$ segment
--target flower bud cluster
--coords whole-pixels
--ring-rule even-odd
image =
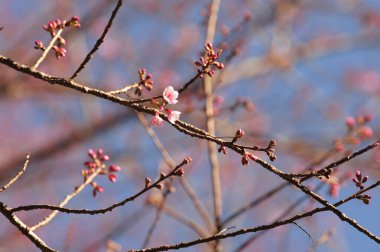
[[[56,36],[58,30],[65,29],[63,28],[69,27],[73,27],[78,28],[81,26],[79,22],[79,17],[77,16],[73,16],[69,21],[57,19],[54,21],[49,21],[47,24],[43,25],[43,27],[45,31],[49,32],[52,38]],[[56,58],[59,59],[66,56],[67,51],[64,47],[66,46],[66,40],[61,36],[60,35],[57,39],[56,44],[52,46],[53,51],[54,50]],[[41,40],[37,40],[36,39],[34,48],[39,50],[43,50],[44,51],[46,49]]]
[[[139,74],[140,81],[138,87],[136,87],[135,92],[136,95],[141,96],[142,94],[142,86],[143,86],[149,91],[151,91],[153,87],[154,81],[152,80],[152,76],[151,74],[147,74],[147,72],[145,68],[140,68],[138,72]]]
[[[362,177],[362,175],[360,171],[358,170],[356,173],[356,178],[353,178],[352,180],[355,184],[360,190],[364,189],[364,185],[362,185],[368,181],[368,176]]]
[[[356,178],[353,178],[352,180],[359,189],[362,190],[364,189],[364,185],[362,185],[368,181],[368,176],[364,176],[364,178],[359,170],[358,170],[355,175],[356,175]],[[367,205],[370,203],[371,197],[370,195],[366,194],[364,195],[357,195],[356,198],[360,200],[365,204]]]
[[[117,179],[117,175],[115,173],[119,172],[122,169],[114,164],[109,165],[107,169],[107,167],[104,163],[105,161],[109,161],[110,157],[106,154],[104,153],[102,149],[98,149],[96,152],[92,149],[88,149],[88,156],[89,156],[91,160],[89,161],[83,162],[87,169],[82,170],[82,175],[85,181],[87,180],[89,176],[96,172],[98,169],[102,169],[99,173],[99,175],[107,175],[109,180],[113,183],[115,183]],[[104,188],[97,183],[93,181],[89,184],[93,187],[93,195],[94,197],[99,193],[104,191]]]
[[[200,73],[202,78],[204,73],[212,77],[215,75],[215,71],[211,68],[213,66],[220,70],[224,68],[224,64],[220,62],[217,61],[222,52],[222,50],[220,50],[216,53],[211,43],[207,43],[205,46],[205,56],[201,56],[199,61],[194,62],[195,66],[200,67],[202,68],[197,70]]]

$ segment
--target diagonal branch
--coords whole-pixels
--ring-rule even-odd
[[[186,158],[169,173],[167,175],[163,175],[155,182],[151,184],[132,196],[125,199],[106,208],[94,210],[80,209],[75,209],[65,208],[57,206],[51,205],[29,205],[21,206],[14,208],[8,210],[12,213],[20,211],[28,211],[32,210],[41,209],[57,210],[61,212],[67,213],[80,214],[90,214],[88,215],[103,214],[110,211],[116,208],[124,205],[129,202],[134,200],[146,192],[152,189],[157,187],[161,182],[173,176],[177,176],[176,172],[183,166],[190,162],[188,158]]]
[[[84,60],[80,65],[78,68],[70,78],[71,80],[75,78],[76,78],[80,71],[82,71],[87,63],[90,61],[93,56],[94,53],[98,50],[100,46],[104,41],[104,39],[112,25],[112,23],[115,17],[123,2],[123,0],[118,0],[118,2],[115,8],[112,13],[110,18],[102,34],[95,44],[91,51],[88,53]]]
[[[179,244],[167,245],[153,248],[138,250],[129,250],[129,252],[153,252],[173,250],[177,250],[183,248],[190,247],[195,245],[213,241],[218,240],[225,239],[231,237],[235,237],[243,234],[261,231],[271,229],[288,224],[290,224],[297,220],[303,219],[304,218],[309,217],[317,213],[326,211],[330,211],[329,207],[323,207],[319,208],[316,208],[310,211],[300,214],[294,216],[285,220],[280,221],[265,225],[263,225],[251,228],[244,228],[231,233],[223,234],[219,234],[205,238],[203,238],[187,242],[177,243]],[[377,181],[376,183],[356,193],[349,197],[338,202],[334,204],[334,207],[337,207],[355,198],[359,195],[380,185],[380,181]]]
[[[8,188],[15,182],[19,179],[18,178],[22,176],[22,175],[25,171],[28,165],[30,157],[30,154],[28,154],[27,153],[26,160],[23,167],[16,175],[16,176],[11,179],[7,184],[0,188],[0,193],[4,191]]]

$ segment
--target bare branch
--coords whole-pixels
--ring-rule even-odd
[[[8,210],[12,213],[20,211],[29,211],[33,210],[42,209],[56,210],[60,212],[78,214],[90,214],[88,215],[103,214],[110,211],[116,208],[124,205],[129,202],[134,200],[146,192],[153,188],[157,188],[160,183],[170,177],[175,176],[178,169],[184,165],[188,164],[188,159],[185,159],[168,174],[162,176],[155,182],[146,187],[139,192],[132,196],[125,199],[106,208],[94,210],[80,209],[75,209],[65,208],[57,206],[51,205],[31,205],[21,206],[14,208]]]
[[[7,189],[8,188],[15,182],[19,179],[18,178],[22,176],[26,169],[28,165],[30,157],[30,154],[27,154],[26,159],[26,160],[22,169],[17,173],[15,177],[11,179],[8,183],[1,188],[0,189],[0,193]]]
[[[57,251],[51,248],[42,240],[26,225],[18,218],[10,212],[10,210],[4,203],[0,202],[0,212],[18,229],[42,251],[47,252],[52,252]]]
[[[72,81],[75,77],[76,78],[80,71],[82,71],[87,63],[90,61],[93,56],[94,53],[98,50],[100,46],[104,41],[104,39],[112,25],[112,23],[115,17],[123,2],[123,0],[118,0],[117,4],[111,15],[111,16],[102,34],[95,44],[91,51],[87,54],[84,60],[80,65],[78,68],[70,78]]]

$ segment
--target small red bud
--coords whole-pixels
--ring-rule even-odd
[[[180,170],[176,171],[174,175],[182,177],[183,175],[184,177],[185,171],[184,173],[184,169],[178,169]]]
[[[187,164],[188,164],[192,162],[192,158],[189,156],[190,157],[186,157],[184,161],[186,165]]]
[[[96,155],[93,149],[89,149],[88,151],[88,155],[91,157],[89,158],[96,159],[97,156]]]
[[[109,180],[113,183],[115,183],[117,179],[117,176],[114,174],[109,174],[108,176]]]
[[[248,157],[247,156],[243,156],[241,161],[243,166],[246,165],[248,165]]]
[[[108,169],[110,173],[111,172],[118,172],[122,169],[120,167],[113,164],[111,165],[110,165]]]
[[[362,183],[363,183],[367,182],[368,178],[368,176],[366,176],[362,179]]]

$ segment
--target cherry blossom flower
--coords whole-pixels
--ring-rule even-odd
[[[177,111],[173,111],[169,109],[166,109],[166,111],[168,115],[168,120],[173,124],[175,124],[175,121],[179,120],[179,119],[181,112]]]
[[[163,119],[159,117],[159,113],[157,112],[156,112],[154,117],[152,118],[150,122],[151,126],[158,126],[158,127],[162,126],[163,120]]]
[[[168,103],[169,104],[175,104],[179,101],[177,100],[179,93],[177,91],[176,92],[172,86],[168,86],[164,91],[163,93],[163,97]]]

